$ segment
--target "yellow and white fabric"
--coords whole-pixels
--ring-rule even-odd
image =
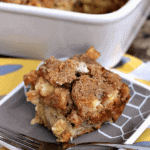
[[[115,68],[117,70],[125,74],[130,75],[134,78],[134,80],[138,81],[146,85],[150,86],[150,60],[149,62],[145,62],[145,63],[141,60],[135,57],[131,56],[127,54],[122,58],[122,64],[119,66]]]
[[[23,81],[23,75],[31,71],[31,70],[35,70],[40,63],[42,61],[36,60],[19,59],[5,58],[0,58],[0,90],[0,99],[10,92],[11,91],[19,84]]]

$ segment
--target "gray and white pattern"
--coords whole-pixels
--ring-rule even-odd
[[[99,129],[89,133],[83,135],[74,139],[72,142],[90,142],[94,141],[105,142],[122,143],[126,141],[138,128],[150,113],[150,108],[149,110],[150,102],[150,90],[146,89],[145,88],[134,83],[134,82],[123,79],[122,81],[128,84],[130,91],[131,97],[124,110],[122,114],[115,123],[106,123]],[[32,137],[41,140],[49,141],[54,142],[55,138],[52,133],[45,128],[41,125],[30,125],[30,122],[32,118],[33,118],[35,114],[34,105],[26,101],[26,98],[24,94],[24,85],[18,92],[11,96],[11,98],[7,100],[4,104],[0,106],[0,121],[1,119],[0,125],[2,125]],[[86,148],[88,147],[82,147],[82,150],[91,150],[91,148],[94,150],[99,150],[100,146],[96,146],[92,147]],[[105,150],[105,149],[109,150],[106,148],[101,148],[101,150]],[[79,148],[72,148],[75,149],[81,149]]]

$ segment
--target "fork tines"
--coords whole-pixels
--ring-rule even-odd
[[[18,148],[21,148],[25,150],[37,150],[41,144],[40,143],[39,141],[27,136],[23,134],[18,133],[9,129],[7,129],[4,127],[0,126],[0,140],[1,140],[9,144]]]

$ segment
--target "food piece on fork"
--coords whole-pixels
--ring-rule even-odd
[[[31,125],[37,123],[42,124],[46,127],[53,132],[59,142],[66,142],[76,137],[81,135],[95,130],[100,128],[102,124],[109,121],[114,123],[122,113],[126,104],[130,98],[129,89],[127,85],[121,81],[121,77],[114,73],[107,70],[103,67],[95,60],[100,57],[100,53],[95,50],[93,46],[87,50],[87,52],[81,55],[75,55],[65,61],[58,60],[52,57],[44,61],[44,62],[38,69],[24,75],[24,82],[26,86],[31,85],[31,89],[26,93],[27,97],[27,101],[31,101],[35,106],[36,113],[35,118],[31,121]]]

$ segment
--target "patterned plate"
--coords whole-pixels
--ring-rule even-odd
[[[81,136],[76,138],[71,142],[90,142],[88,141],[115,142],[122,143],[126,141],[138,128],[150,113],[150,108],[149,110],[150,102],[150,90],[149,90],[134,83],[128,80],[124,79],[123,78],[123,82],[127,83],[129,85],[131,97],[122,114],[115,123],[106,123],[99,129],[95,131]],[[34,107],[36,107],[29,102],[26,102],[26,98],[24,94],[24,86],[22,82],[21,88],[17,91],[10,97],[4,101],[3,102],[0,107],[0,121],[1,119],[0,125],[2,125],[25,134],[38,139],[48,141],[55,142],[55,138],[52,133],[45,128],[41,125],[30,125],[30,121],[34,116],[35,114]],[[92,147],[82,147],[82,150],[87,149],[85,150],[91,149],[91,148],[95,150],[99,149],[99,146],[93,146],[95,147],[90,146]],[[107,148],[102,148],[102,150],[104,149],[105,150]],[[79,148],[75,148],[73,149],[77,149]]]
[[[99,129],[76,138],[71,142],[94,142],[92,141],[111,142],[124,143],[139,127],[150,113],[150,90],[143,85],[136,82],[131,79],[125,75],[125,76],[121,73],[119,75],[123,77],[122,81],[129,85],[131,97],[122,114],[115,123],[106,123]],[[53,134],[41,125],[38,124],[34,125],[30,125],[30,121],[34,118],[35,112],[35,106],[29,102],[26,101],[26,99],[24,91],[24,86],[23,81],[21,84],[8,94],[8,95],[1,99],[0,104],[0,125],[2,125],[32,137],[42,140],[54,142],[56,140]],[[92,147],[82,147],[82,150],[89,150],[93,149],[94,150],[98,150],[100,146],[96,146]],[[100,148],[104,150],[109,148]],[[81,149],[79,148],[72,148],[75,149]]]

